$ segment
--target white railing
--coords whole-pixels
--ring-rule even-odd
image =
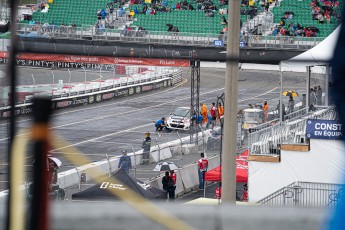
[[[248,138],[248,145],[250,154],[278,154],[278,148],[281,143],[289,141],[293,143],[300,143],[305,142],[306,124],[306,119],[323,119],[332,120],[336,118],[337,116],[335,109],[332,107],[328,107],[317,111],[313,111],[308,113],[302,114],[298,112],[302,111],[304,110],[296,111],[300,117],[294,116],[290,119],[285,120],[284,122],[280,124],[278,123],[275,125],[249,133]]]

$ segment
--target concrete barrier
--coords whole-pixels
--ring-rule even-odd
[[[151,156],[151,162],[158,162],[172,157],[172,154],[170,148],[168,147],[161,149],[157,147],[159,146],[154,146],[151,150],[150,154]]]
[[[182,176],[179,169],[175,171],[176,175],[176,186],[175,195],[178,197],[184,194],[185,194],[185,190],[183,185]]]
[[[80,184],[80,179],[81,173],[86,172],[86,183],[95,178],[101,176],[114,172],[118,169],[119,156],[115,156],[117,157],[112,157],[107,160],[104,160],[77,167],[63,172],[58,173],[58,178],[57,183],[60,188],[66,188]],[[181,195],[197,187],[199,183],[198,181],[197,168],[196,164],[194,164],[182,169],[177,171],[177,187],[176,194]],[[179,140],[175,140],[170,142],[160,144],[160,157],[159,155],[158,146],[152,146],[151,151],[151,157],[155,163],[162,160],[168,159],[172,157],[172,153],[171,148],[176,149],[175,147],[179,145],[182,142]],[[142,161],[143,150],[140,150],[133,153],[128,153],[128,156],[130,156],[132,161],[132,166],[140,165]],[[157,178],[147,183],[152,184],[152,186],[162,188],[161,181],[162,176]],[[0,198],[8,196],[8,190],[0,192]],[[210,167],[218,163],[213,163],[213,158],[210,158],[209,161]],[[189,137],[185,137],[181,139],[184,142],[189,140]],[[198,137],[202,137],[202,133],[199,133]],[[25,189],[24,184],[20,189]],[[202,145],[202,142],[199,142],[199,145]],[[192,145],[191,148],[197,148]],[[93,173],[89,172],[93,171]]]
[[[197,189],[198,185],[199,185],[198,168],[197,164],[193,164],[187,166],[181,170],[180,171],[180,172],[185,193],[189,192],[189,191]]]

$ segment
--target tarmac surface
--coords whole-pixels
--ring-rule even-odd
[[[182,106],[190,106],[190,69],[184,68],[184,81],[176,86],[143,94],[135,95],[98,104],[56,111],[53,115],[51,126],[52,131],[64,139],[76,149],[76,153],[68,153],[74,158],[72,162],[66,160],[63,156],[64,147],[52,150],[52,154],[61,159],[63,164],[60,170],[64,171],[79,166],[77,155],[81,153],[88,157],[91,162],[100,160],[110,156],[116,156],[121,154],[121,150],[125,148],[129,151],[141,149],[141,145],[145,132],[149,131],[155,145],[156,138],[160,143],[172,140],[178,139],[176,132],[166,133],[160,139],[155,132],[153,121],[157,120],[164,116],[168,116],[175,107]],[[275,109],[278,103],[280,87],[280,76],[278,72],[262,71],[240,71],[238,86],[238,108],[246,108],[249,104],[262,103],[263,100],[267,100],[270,107]],[[200,101],[205,103],[209,107],[211,102],[215,102],[217,97],[223,93],[225,85],[225,69],[209,68],[201,68],[201,78]],[[7,189],[8,162],[7,157],[8,135],[8,121],[3,119],[0,123],[0,191]],[[36,81],[48,84],[53,81],[51,69],[20,67],[19,72],[19,84],[33,84],[32,74],[34,74]],[[294,89],[301,95],[305,92],[305,85],[306,73],[283,73],[283,90]],[[16,125],[18,133],[31,126],[32,118],[28,116],[18,118]],[[54,70],[54,80],[55,84],[61,78],[65,82],[69,82],[69,72],[64,70]],[[84,81],[84,71],[74,70],[70,72],[72,81]],[[97,79],[100,73],[104,78],[112,78],[112,73],[87,72],[87,77]],[[311,86],[324,84],[322,75],[312,75]],[[137,172],[137,178],[143,180],[150,178],[152,173],[146,173],[144,168]],[[30,147],[27,148],[27,172],[31,171],[32,158],[30,154]],[[195,162],[199,156],[183,159],[175,156],[175,158],[184,164],[188,162]],[[180,132],[180,136],[190,135],[186,132]],[[300,101],[301,97],[295,98],[295,103]],[[287,105],[288,98],[284,98],[284,104]],[[5,66],[1,65],[0,70],[4,70]]]

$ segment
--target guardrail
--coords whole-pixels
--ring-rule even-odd
[[[214,40],[221,40],[226,41],[226,36],[219,34],[196,33],[182,32],[176,32],[136,30],[127,31],[126,29],[99,29],[89,25],[81,27],[63,26],[50,25],[50,26],[39,25],[19,24],[17,30],[21,37],[29,37],[62,39],[81,40],[99,40],[127,42],[150,43],[160,43],[170,45],[203,46],[201,47],[214,47]],[[309,37],[271,36],[249,35],[244,35],[240,39],[244,47],[259,48],[263,48],[267,49],[271,48],[288,49],[309,49],[321,42],[325,38],[319,37]]]
[[[295,182],[288,185],[268,196],[258,201],[257,203],[264,206],[284,206],[305,207],[322,208],[331,207],[335,207],[339,203],[341,198],[344,196],[345,188],[345,184],[312,183],[314,182]]]

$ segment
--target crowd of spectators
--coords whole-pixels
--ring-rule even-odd
[[[319,31],[318,27],[306,25],[306,26],[299,23],[294,23],[294,14],[296,13],[290,11],[286,11],[280,21],[280,24],[271,30],[271,35],[276,36],[296,36],[311,37],[315,37]],[[336,0],[332,0],[328,1],[324,0],[313,0],[310,2],[311,12],[311,17],[313,20],[317,20],[319,24],[324,24],[326,21],[329,25],[331,22],[331,18],[332,16],[336,17],[340,17],[340,14],[337,13],[339,4]]]
[[[322,24],[326,22],[325,21],[329,24],[331,23],[331,16],[336,16],[337,9],[339,6],[339,2],[335,0],[328,1],[324,0],[319,2],[318,0],[312,0],[310,4],[311,10],[311,16],[313,20],[318,20],[318,22]]]

